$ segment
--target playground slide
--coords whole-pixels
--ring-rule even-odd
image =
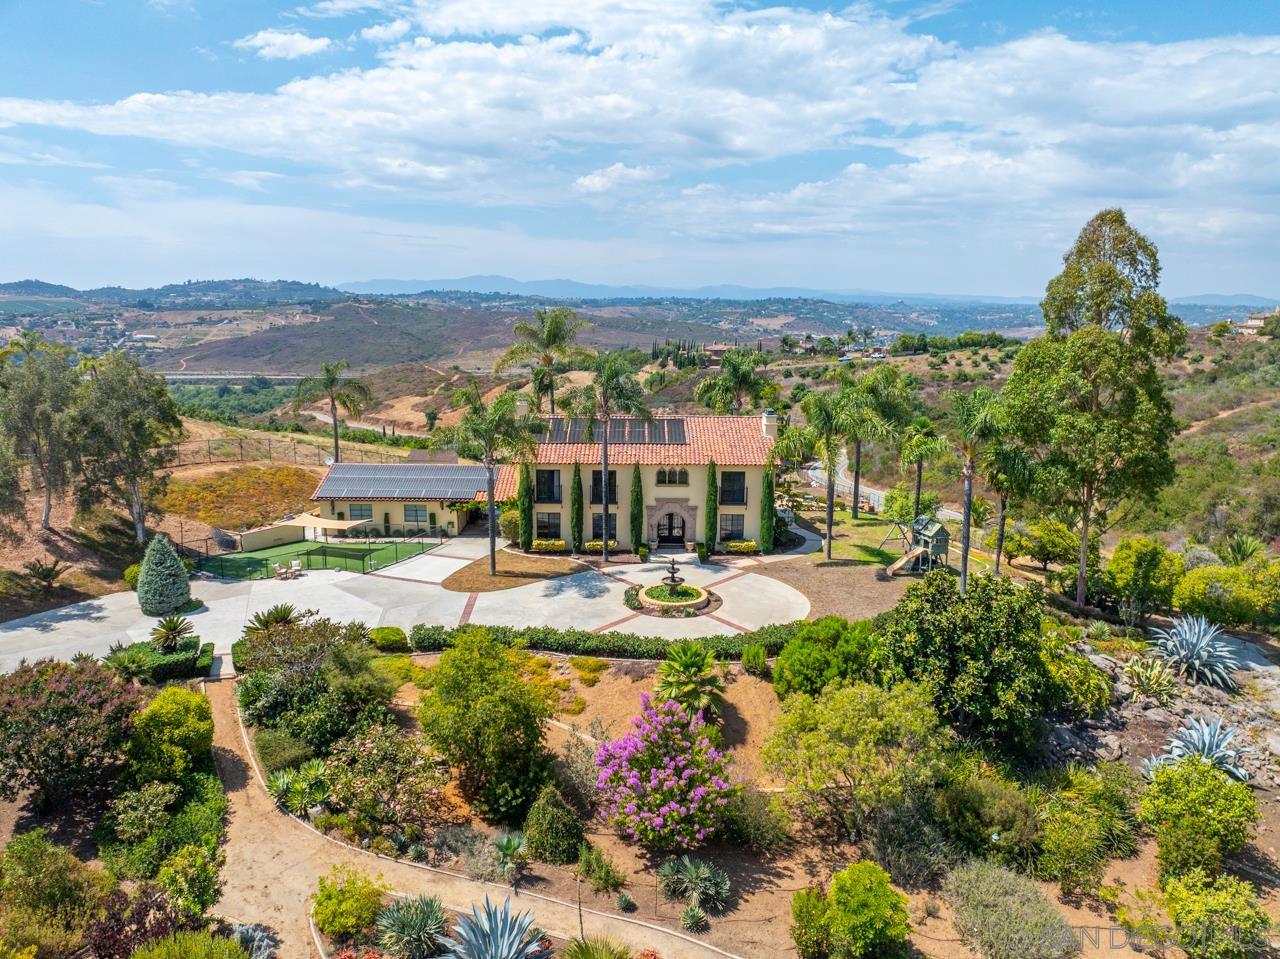
[[[915,559],[926,554],[928,551],[926,547],[918,547],[908,552],[892,564],[888,569],[889,575],[894,575],[900,571]]]

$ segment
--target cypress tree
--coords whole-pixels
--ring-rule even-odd
[[[575,462],[573,471],[570,495],[570,543],[571,551],[576,554],[582,552],[584,547],[583,530],[584,515],[583,504],[583,489],[580,465]]]
[[[632,551],[638,553],[640,546],[645,544],[645,538],[642,481],[640,469],[638,463],[633,466],[630,503],[630,527]]]
[[[164,616],[174,613],[191,599],[188,573],[168,537],[163,534],[156,534],[148,545],[139,572],[137,594],[142,612],[149,616]]]
[[[517,504],[519,520],[519,545],[520,549],[527,552],[531,549],[534,531],[533,518],[533,503],[532,476],[531,469],[528,463],[522,463],[520,467],[517,497]]]
[[[766,464],[763,477],[760,510],[760,534],[758,544],[762,552],[770,552],[774,547],[774,529],[775,515],[774,468],[771,462]]]
[[[584,830],[580,820],[553,784],[547,784],[531,807],[524,824],[524,832],[528,854],[538,861],[563,865],[578,861],[580,848],[585,840]]]
[[[718,481],[716,463],[712,461],[708,463],[707,476],[707,489],[704,534],[704,540],[708,553],[714,552],[718,536]]]

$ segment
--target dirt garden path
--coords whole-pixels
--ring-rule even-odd
[[[278,959],[313,959],[316,955],[307,919],[309,899],[318,878],[336,865],[345,863],[377,876],[397,892],[437,895],[451,908],[468,908],[488,896],[498,903],[511,894],[507,886],[483,883],[379,857],[335,842],[279,812],[261,786],[249,756],[236,712],[233,682],[210,683],[207,690],[215,722],[214,751],[218,772],[226,790],[229,806],[223,895],[215,911],[239,921],[266,923],[283,939]],[[586,934],[606,933],[635,948],[654,948],[666,959],[714,959],[732,954],[641,922],[583,911]],[[578,934],[578,915],[574,906],[524,891],[513,899],[513,907],[532,911],[537,925],[555,937],[572,938]]]

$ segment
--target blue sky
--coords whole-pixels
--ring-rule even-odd
[[[1280,3],[1140,1],[1100,4],[998,0],[917,0],[847,5],[662,0],[304,0],[290,4],[236,0],[0,0],[0,280],[33,276],[76,285],[143,284],[243,275],[336,282],[373,277],[425,278],[478,273],[687,286],[720,283],[1021,295],[1039,292],[1082,223],[1099,208],[1119,204],[1162,248],[1167,293],[1246,292],[1280,296]]]

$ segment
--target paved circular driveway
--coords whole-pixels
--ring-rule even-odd
[[[559,578],[495,592],[465,594],[449,591],[425,577],[439,575],[445,555],[455,551],[446,543],[435,563],[391,566],[381,573],[363,575],[341,571],[309,571],[296,580],[193,581],[192,590],[207,606],[190,616],[201,639],[213,642],[219,658],[214,672],[229,671],[229,650],[251,615],[278,603],[288,603],[335,619],[409,628],[419,623],[455,626],[465,623],[633,632],[675,639],[749,631],[771,623],[789,622],[806,617],[811,604],[803,594],[783,582],[750,572],[754,559],[703,564],[682,556],[681,574],[693,585],[713,588],[725,600],[717,613],[691,618],[661,618],[638,614],[624,606],[623,596],[629,585],[657,583],[665,573],[664,562],[611,566],[606,573],[590,569]],[[79,651],[104,656],[113,644],[145,640],[155,619],[141,615],[134,593],[124,591],[0,625],[0,672],[14,669],[21,660],[48,657],[68,659]]]

